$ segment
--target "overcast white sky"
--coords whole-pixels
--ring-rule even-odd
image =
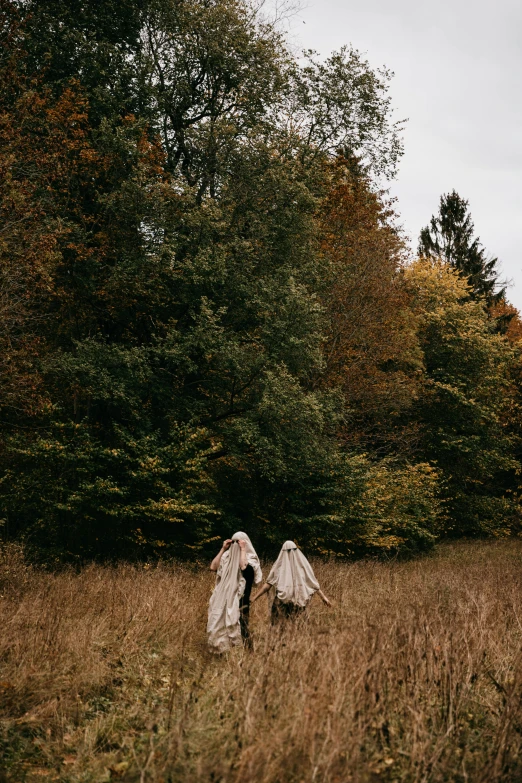
[[[503,275],[515,284],[508,291],[509,300],[522,310],[522,0],[441,0],[437,3],[414,0],[306,0],[307,5],[291,21],[291,38],[303,48],[313,48],[323,56],[347,43],[364,52],[373,67],[385,65],[395,72],[391,91],[397,119],[408,117],[405,135],[405,154],[390,192],[398,198],[398,208],[406,231],[416,249],[419,230],[437,210],[440,195],[455,188],[461,196],[469,200],[476,231],[487,251],[499,257]]]

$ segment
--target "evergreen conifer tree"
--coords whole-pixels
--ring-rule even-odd
[[[481,245],[479,237],[474,237],[474,225],[469,210],[469,202],[461,197],[454,189],[452,193],[441,195],[438,215],[432,217],[428,226],[422,229],[420,233],[418,251],[419,255],[426,258],[440,258],[457,270],[470,286],[472,298],[483,298],[489,307],[505,299],[505,287],[499,286],[499,282],[496,257],[488,257],[485,248]]]

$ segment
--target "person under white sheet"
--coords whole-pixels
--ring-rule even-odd
[[[207,630],[209,647],[213,652],[220,653],[228,651],[231,647],[239,645],[244,642],[247,646],[251,646],[251,638],[249,624],[250,595],[253,584],[259,585],[262,581],[262,572],[258,556],[247,534],[238,531],[232,538],[225,540],[221,549],[210,565],[211,571],[217,571],[216,584],[209,603]]]
[[[321,590],[310,563],[293,541],[285,541],[277,559],[273,566],[265,583],[252,599],[252,603],[265,594],[274,586],[275,591],[271,616],[273,623],[285,618],[295,618],[301,614],[309,603],[316,592],[327,606],[331,606],[331,603]]]

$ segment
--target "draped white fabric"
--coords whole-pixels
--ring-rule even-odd
[[[251,565],[254,570],[254,583],[259,584],[262,580],[262,574],[259,559],[249,538],[244,532],[237,532],[232,538],[233,542],[227,551],[223,553],[217,573],[215,587],[210,599],[207,625],[208,643],[212,651],[222,653],[234,646],[241,644],[241,636],[239,620],[240,616],[239,603],[244,592],[246,583],[240,568],[240,555],[241,551],[237,541],[242,540],[246,542],[247,565]]]
[[[262,572],[260,562],[256,552],[249,537],[246,533],[240,531],[234,534],[232,538],[233,541],[243,540],[246,542],[247,564],[252,566],[254,570],[254,584],[257,585],[262,582]],[[241,593],[242,596],[244,589],[244,584]],[[223,557],[225,557],[227,553],[225,553]]]
[[[286,541],[283,546],[279,555],[271,570],[266,582],[275,587],[277,598],[283,603],[289,603],[303,607],[307,605],[313,594],[320,589],[312,568],[309,562],[302,552],[298,549],[293,541]]]

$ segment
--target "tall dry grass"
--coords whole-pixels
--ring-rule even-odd
[[[324,591],[336,601],[331,611],[315,600],[305,621],[282,632],[271,630],[264,598],[252,609],[255,651],[237,650],[220,660],[207,653],[205,641],[206,607],[213,580],[212,573],[173,566],[105,568],[94,566],[77,573],[48,574],[27,568],[18,550],[0,557],[1,749],[4,781],[149,782],[268,783],[398,781],[467,781],[475,783],[522,780],[522,610],[521,577],[522,541],[442,547],[434,556],[409,563],[315,564]]]

